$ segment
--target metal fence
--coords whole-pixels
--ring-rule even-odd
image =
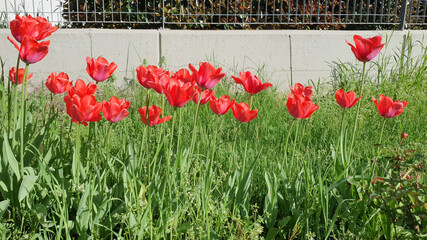
[[[345,28],[349,26],[381,26],[402,29],[420,26],[425,29],[427,25],[426,12],[427,0],[337,0],[327,1],[305,0],[204,0],[150,0],[146,1],[138,0],[5,0],[4,4],[0,3],[0,19],[4,26],[18,13],[26,13],[45,17],[51,21],[65,27],[116,27],[139,28],[228,28],[285,28],[295,26],[320,26],[326,28],[332,27],[336,29]]]

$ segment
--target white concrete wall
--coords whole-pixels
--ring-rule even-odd
[[[331,71],[330,62],[339,60],[361,65],[355,58],[345,40],[353,42],[352,38],[355,33],[365,37],[371,37],[379,34],[388,39],[387,47],[382,50],[380,54],[393,55],[399,50],[404,37],[409,32],[373,31],[305,31],[292,30],[262,31],[248,31],[244,30],[230,31],[139,30],[74,29],[60,29],[49,38],[51,42],[50,51],[44,60],[31,66],[29,70],[35,74],[31,82],[36,85],[44,82],[51,71],[67,72],[74,81],[78,78],[91,80],[85,70],[86,66],[85,56],[104,56],[110,61],[115,61],[118,67],[115,73],[118,85],[124,85],[126,79],[131,79],[135,74],[136,67],[141,64],[145,58],[149,64],[157,64],[163,56],[166,62],[165,68],[172,70],[188,67],[188,63],[196,64],[201,61],[208,61],[222,67],[229,77],[233,74],[237,75],[239,71],[256,71],[262,67],[262,77],[281,89],[287,89],[290,81],[306,83],[311,79],[316,82],[319,78],[322,82],[330,80]],[[0,29],[0,56],[7,61],[5,72],[16,63],[17,51],[6,38],[11,32],[7,29]],[[426,41],[423,36],[427,31],[411,31],[413,38],[417,42],[413,54],[419,56],[423,54],[422,47],[426,48]]]

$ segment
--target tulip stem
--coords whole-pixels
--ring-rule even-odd
[[[340,147],[341,158],[343,166],[345,169],[347,166],[345,158],[344,149],[343,143],[344,145],[343,137],[344,139],[344,135],[343,131],[344,131],[343,125],[344,127],[344,122],[345,112],[346,108],[343,108],[342,118],[341,118],[340,135],[340,139],[339,143]]]
[[[13,85],[13,92],[12,96],[14,101],[13,108],[14,109],[13,114],[14,118],[13,116],[14,132],[15,132],[16,113],[17,97],[17,89],[19,78],[19,68],[20,60],[20,56],[18,53],[15,77],[15,82]],[[9,107],[8,111],[9,115],[8,122],[8,135],[10,134],[10,130],[12,119],[11,120],[12,114],[11,115],[12,108],[11,101],[9,101]],[[15,139],[15,134],[13,134],[13,143]],[[9,83],[8,86],[10,86]]]
[[[353,134],[351,143],[350,147],[350,151],[349,156],[353,155],[352,154],[354,145],[355,137],[357,129],[357,124],[359,116],[360,111],[361,101],[363,99],[360,99],[357,103],[357,111],[355,117]],[[366,63],[364,62],[363,64],[361,82],[360,81],[359,97],[363,96],[362,95],[363,85],[364,82],[365,72]]]
[[[25,116],[26,108],[25,110],[26,104],[26,97],[28,74],[29,64],[26,64],[24,76],[23,81],[23,87],[21,97],[21,102],[20,131],[20,137],[21,135],[20,144],[20,171],[22,178],[24,175],[24,171],[23,173],[24,165],[24,134],[25,120]]]
[[[249,102],[250,102],[249,106],[249,110],[252,110],[252,100],[253,94],[250,94],[250,97]],[[252,121],[249,121],[247,125],[247,127],[246,134],[248,139],[249,135],[248,136],[249,132],[250,122]]]
[[[177,156],[179,159],[179,172],[181,180],[182,182],[183,170],[183,163],[182,161],[183,159],[181,155],[182,154],[178,154],[180,150],[181,137],[182,131],[182,108],[180,108],[179,111],[179,125],[177,141],[177,146],[176,150]]]
[[[200,103],[202,98],[203,92],[204,90],[202,89],[198,100],[194,122],[193,133],[191,145],[191,154],[193,154],[194,149],[195,145],[195,141],[197,134],[197,123],[200,107]]]
[[[384,119],[382,125],[380,136],[379,143],[380,145],[382,143],[382,139],[385,123],[387,118],[384,117]]]
[[[293,119],[290,124],[290,125],[286,139],[286,143],[285,144],[283,160],[282,164],[283,166],[282,165],[283,168],[286,164],[286,169],[288,168],[287,153],[289,139],[292,128],[296,119],[297,118],[293,118]]]
[[[79,179],[80,171],[79,173],[80,163],[81,137],[81,130],[80,123],[77,123],[76,129],[77,127],[76,139],[75,162],[75,176],[76,188],[78,188],[80,184],[79,183]]]
[[[109,161],[110,155],[110,134],[112,127],[113,123],[111,122],[109,122],[108,130],[107,131],[106,142],[105,146],[106,150],[106,160]]]

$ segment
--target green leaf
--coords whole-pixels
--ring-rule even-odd
[[[11,200],[7,199],[5,200],[0,202],[0,220],[7,209],[9,205],[10,201]]]
[[[266,240],[268,240],[275,239],[276,235],[280,232],[280,230],[276,228],[273,228],[269,229],[269,230],[267,234]]]
[[[16,175],[17,179],[19,179],[21,178],[20,174],[18,161],[16,159],[9,144],[8,139],[6,132],[4,132],[3,149],[3,158],[7,160],[7,162],[14,173]]]
[[[34,204],[33,210],[35,211],[38,221],[42,224],[46,222],[47,213],[47,209],[44,205],[40,204],[36,204],[35,206]]]
[[[25,199],[28,194],[30,193],[34,186],[37,180],[38,176],[29,175],[25,175],[22,180],[20,188],[19,187],[18,198],[19,202],[20,202]]]

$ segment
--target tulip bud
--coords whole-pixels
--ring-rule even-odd
[[[404,132],[401,133],[401,138],[403,139],[408,137],[408,134]]]

